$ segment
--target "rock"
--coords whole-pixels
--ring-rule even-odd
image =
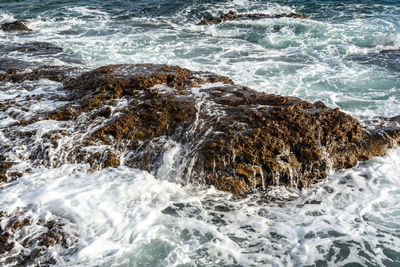
[[[7,32],[14,31],[33,31],[25,25],[25,21],[18,20],[16,21],[3,23],[1,26],[1,29],[4,31],[9,31]]]
[[[400,140],[400,129],[396,127],[386,127],[370,130],[363,128],[357,120],[337,109],[330,109],[321,102],[313,104],[294,97],[287,97],[257,92],[246,87],[235,85],[229,78],[209,73],[194,72],[176,66],[143,64],[139,65],[110,65],[64,80],[64,89],[73,102],[47,115],[50,119],[71,121],[84,135],[68,154],[70,162],[87,162],[96,169],[121,165],[120,155],[124,155],[124,164],[157,173],[163,162],[163,156],[173,147],[179,146],[181,151],[171,175],[196,183],[213,185],[222,190],[231,192],[238,195],[265,188],[272,185],[281,185],[289,187],[306,187],[326,177],[330,171],[354,166],[360,161],[383,155]],[[92,154],[88,153],[87,145],[107,148]],[[126,99],[126,105],[118,106],[118,99]],[[85,116],[85,124],[79,124],[81,116]]]
[[[10,59],[0,59],[0,73],[11,74],[21,71],[26,68],[34,66],[34,64],[20,60]]]
[[[0,183],[9,181],[8,180],[7,177],[7,173],[8,169],[12,167],[12,166],[16,164],[15,162],[4,161],[4,157],[2,155],[0,158]]]
[[[235,85],[229,78],[206,72],[195,72],[175,66],[147,64],[133,65],[110,65],[73,76],[66,68],[61,77],[66,105],[38,117],[24,120],[8,129],[4,134],[6,138],[23,143],[29,153],[32,165],[53,167],[68,163],[88,163],[91,171],[123,164],[182,181],[189,181],[193,183],[213,185],[219,189],[238,195],[276,185],[303,188],[326,177],[330,171],[355,166],[357,162],[384,155],[388,149],[400,141],[400,127],[396,118],[377,118],[378,122],[368,128],[361,126],[357,120],[337,109],[330,109],[319,101],[313,104],[294,97],[287,97],[257,92],[246,87]],[[43,133],[39,131],[22,131],[17,127],[35,123],[44,119],[66,121],[69,128]],[[43,67],[32,71],[31,77],[22,71],[21,78],[52,77],[48,72],[53,67]],[[162,166],[166,153],[174,149],[178,151],[169,170]],[[0,147],[0,154],[6,155],[13,148],[3,143]],[[1,109],[6,111],[12,103],[5,103]],[[16,172],[7,174],[10,178],[20,175]],[[12,70],[8,77],[21,74]],[[69,139],[68,143],[60,142],[67,135]],[[4,157],[1,162],[10,162]]]
[[[10,168],[17,164],[17,162],[9,161],[7,161],[5,156],[1,155],[0,156],[0,183],[12,181],[22,176],[24,174],[23,173],[16,171],[10,171]],[[26,168],[22,171],[25,173],[29,172],[32,170],[28,168]],[[0,146],[0,151],[3,147],[4,146]]]
[[[238,14],[237,12],[231,11],[218,17],[211,16],[211,17],[204,19],[199,23],[196,25],[209,25],[216,24],[220,23],[224,21],[241,20],[253,20],[269,18],[305,18],[305,15],[293,13],[287,14],[286,13],[273,15],[260,13],[246,14]]]
[[[288,13],[290,14],[282,13],[284,14],[278,14],[273,16],[276,18],[285,18],[283,17],[290,18],[297,18],[304,19],[305,17],[306,16],[302,14],[292,13]]]
[[[45,78],[54,81],[60,82],[74,73],[77,69],[72,67],[62,66],[35,65],[35,63],[31,63],[17,60],[7,59],[0,59],[0,81],[9,82],[19,83],[28,80],[37,80]]]
[[[379,52],[384,54],[387,53],[395,53],[399,54],[400,53],[400,49],[386,49],[381,51]]]
[[[396,122],[400,122],[400,115],[396,115],[398,116],[395,116],[389,119],[391,121]]]
[[[0,44],[0,51],[6,54],[12,52],[18,52],[38,54],[45,54],[47,55],[52,54],[56,54],[62,52],[63,50],[62,48],[47,42],[30,42],[26,43],[8,43]]]
[[[2,223],[0,226],[0,254],[7,265],[18,266],[23,266],[32,265],[39,266],[46,266],[57,263],[53,256],[49,253],[48,248],[57,245],[65,249],[71,248],[76,241],[76,237],[72,237],[63,230],[65,224],[55,220],[39,220],[28,217],[20,211],[10,214],[0,211],[0,219]]]
[[[371,64],[386,68],[393,71],[397,72],[400,71],[400,49],[389,49],[387,50],[383,50],[378,52],[374,52],[363,55],[356,55],[348,57],[349,60],[355,61],[360,63],[361,64]]]

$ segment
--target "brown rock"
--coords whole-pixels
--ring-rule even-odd
[[[248,88],[234,85],[228,78],[208,73],[196,73],[177,67],[143,64],[145,65],[113,65],[100,68],[83,74],[79,77],[65,80],[64,89],[69,92],[75,104],[67,106],[73,115],[59,117],[69,120],[83,112],[92,111],[91,119],[95,120],[100,116],[108,121],[88,136],[85,142],[92,144],[99,143],[111,147],[115,152],[104,151],[88,156],[86,150],[82,155],[79,146],[74,153],[94,166],[107,167],[120,165],[117,154],[131,151],[130,156],[126,158],[125,164],[154,172],[161,166],[163,155],[169,149],[168,142],[180,143],[185,148],[179,161],[182,171],[182,175],[193,182],[206,183],[236,194],[242,194],[255,189],[261,189],[271,185],[282,185],[292,187],[306,187],[316,181],[325,178],[330,170],[352,167],[360,160],[365,160],[373,156],[381,156],[400,139],[400,132],[398,128],[380,128],[371,132],[361,127],[358,121],[337,109],[330,109],[321,102],[311,103],[292,97],[287,97],[256,92]],[[113,119],[111,110],[102,107],[121,97],[129,99],[129,105],[118,111],[119,115]],[[218,82],[220,84],[202,89],[199,84]],[[194,87],[198,92],[197,96],[193,92]]]
[[[120,162],[117,155],[111,152],[107,154],[105,159],[104,162],[103,166],[104,168],[111,167],[119,166]]]
[[[26,26],[24,21],[17,20],[17,21],[3,23],[1,26],[1,29],[4,31],[33,31]]]
[[[64,224],[60,222],[52,220],[33,220],[30,218],[23,215],[22,211],[18,211],[9,215],[0,211],[0,220],[5,223],[0,226],[0,253],[6,263],[15,266],[22,266],[31,265],[40,266],[52,264],[56,264],[55,259],[49,254],[47,248],[58,245],[66,249],[72,246],[76,241],[75,237],[72,237],[63,231]],[[13,251],[13,250],[17,243],[19,248],[17,251]],[[34,231],[32,231],[32,226],[35,226]],[[19,249],[22,246],[24,250]],[[25,251],[29,251],[28,255]]]
[[[290,18],[297,18],[304,19],[305,17],[306,16],[302,14],[292,13],[287,14],[283,13],[284,14],[280,14],[273,16],[276,18],[281,18],[285,17]]]
[[[3,182],[7,182],[7,175],[6,175],[9,168],[10,168],[17,163],[14,162],[2,161],[0,158],[0,183]]]
[[[179,67],[163,65],[142,64],[138,65],[110,65],[67,78],[63,81],[69,104],[47,114],[47,119],[70,120],[71,130],[78,137],[64,147],[59,147],[60,133],[51,133],[42,136],[42,144],[34,143],[31,160],[40,164],[47,164],[50,149],[56,148],[63,156],[63,162],[52,162],[52,166],[67,163],[89,163],[92,170],[121,165],[120,155],[124,155],[124,164],[157,174],[163,163],[165,153],[176,145],[181,147],[180,154],[175,158],[174,167],[170,175],[196,183],[214,185],[219,189],[238,194],[243,194],[273,185],[281,185],[291,187],[306,187],[326,177],[329,171],[354,166],[359,161],[383,155],[400,140],[400,128],[395,125],[396,119],[387,119],[392,125],[383,124],[370,129],[363,128],[357,120],[337,109],[330,109],[321,102],[312,103],[293,97],[287,97],[257,92],[246,87],[234,85],[229,78],[206,72],[195,72]],[[97,149],[86,149],[92,145]]]

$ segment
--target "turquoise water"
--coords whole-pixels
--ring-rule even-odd
[[[8,186],[0,185],[1,210],[12,211],[20,207],[29,207],[31,216],[62,218],[79,240],[71,249],[51,248],[60,266],[341,266],[400,266],[400,153],[397,148],[384,157],[373,159],[354,168],[333,174],[325,181],[303,191],[272,188],[269,192],[238,200],[211,188],[194,188],[190,185],[182,185],[174,179],[165,179],[154,174],[128,168],[108,169],[91,174],[79,170],[82,166],[66,165],[53,169],[36,169]],[[71,65],[88,68],[117,63],[165,63],[229,76],[237,83],[265,92],[296,96],[313,102],[319,100],[359,118],[382,116],[392,117],[400,114],[400,4],[396,1],[255,1],[246,0],[225,1],[0,1],[0,22],[26,18],[33,33],[21,34],[0,33],[0,44],[46,41],[64,48],[64,52],[52,54],[0,51],[0,57],[48,64]],[[284,18],[225,22],[218,25],[196,26],[203,17],[229,12],[275,14],[295,12],[305,14],[307,19]],[[0,100],[9,99],[15,95],[32,93],[11,84],[0,84]],[[30,83],[34,91],[56,94],[60,84],[44,80]],[[9,119],[3,111],[0,115],[0,140],[8,142],[4,135]],[[34,103],[27,113],[49,108],[47,103]]]
[[[14,41],[33,40],[47,40],[64,48],[85,66],[98,66],[110,63],[136,63],[149,62],[174,64],[197,70],[209,70],[228,75],[238,82],[259,90],[301,97],[311,101],[319,100],[357,114],[376,112],[385,115],[398,114],[398,89],[400,85],[398,53],[387,57],[380,56],[378,51],[400,48],[399,18],[400,8],[395,2],[351,1],[344,4],[333,1],[291,1],[287,2],[273,1],[173,1],[116,1],[104,3],[100,1],[77,2],[37,1],[5,1],[2,14],[4,20],[9,16],[32,19],[32,26],[36,31],[31,35]],[[231,10],[245,12],[284,13],[295,12],[307,14],[307,20],[284,19],[231,22],[210,26],[196,26],[200,19],[211,14],[216,15]],[[10,37],[2,37],[4,42]]]

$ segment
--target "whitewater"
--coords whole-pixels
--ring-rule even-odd
[[[33,166],[29,160],[32,151],[19,139],[6,135],[8,127],[23,119],[28,120],[38,113],[54,110],[66,103],[51,98],[63,94],[60,83],[43,79],[19,84],[0,82],[0,102],[15,100],[18,104],[10,111],[0,110],[0,142],[13,147],[12,153],[6,156],[19,162],[10,169],[24,175],[7,183],[0,183],[0,211],[31,219],[32,223],[13,235],[15,245],[10,254],[30,253],[36,248],[23,246],[24,237],[42,234],[43,226],[38,222],[50,220],[62,223],[68,246],[55,245],[46,249],[56,266],[400,266],[400,148],[391,149],[384,157],[375,157],[352,168],[334,172],[325,180],[305,189],[275,187],[240,198],[212,187],[190,184],[176,176],[176,162],[183,151],[179,144],[171,144],[158,170],[150,172],[123,166],[91,172],[86,164],[59,164],[56,149],[47,166]],[[209,71],[230,77],[234,82],[264,92],[298,97],[311,102],[320,101],[333,108],[337,107],[365,123],[376,118],[400,116],[400,4],[395,1],[326,1],[306,0],[282,1],[239,0],[229,1],[36,1],[18,1],[0,0],[0,23],[26,18],[31,32],[24,35],[0,31],[0,58],[32,63],[92,69],[109,64],[126,63],[132,64],[147,63],[176,65],[198,71]],[[276,14],[293,12],[307,15],[305,19],[292,18],[228,21],[214,25],[196,25],[200,20],[210,15],[217,15],[229,12]],[[63,51],[52,52],[10,50],[7,45],[44,41],[62,47]],[[39,137],[50,131],[67,129],[63,122],[41,121],[21,127],[21,131],[37,130]],[[12,255],[0,254],[0,265],[8,265],[6,259]],[[69,144],[73,137],[64,137],[57,142]],[[3,228],[9,221],[0,215],[0,224]],[[121,99],[118,105],[122,107],[127,104]],[[382,54],[386,50],[398,52]],[[36,261],[26,263],[34,266]]]

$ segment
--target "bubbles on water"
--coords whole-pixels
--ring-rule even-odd
[[[399,74],[379,65],[365,64],[352,58],[354,55],[373,54],[388,49],[398,49],[399,37],[398,33],[399,25],[392,17],[383,17],[384,13],[392,10],[385,7],[374,16],[369,17],[362,16],[336,23],[332,20],[315,19],[313,13],[307,19],[294,19],[290,18],[224,22],[218,25],[204,26],[195,26],[199,19],[192,17],[192,12],[204,9],[210,14],[217,15],[231,9],[240,13],[265,13],[272,14],[298,12],[307,8],[271,3],[261,4],[257,1],[240,1],[209,5],[205,3],[182,5],[174,16],[142,17],[128,16],[123,20],[118,16],[100,9],[89,9],[84,6],[69,7],[63,10],[65,16],[52,18],[50,13],[45,17],[31,20],[30,25],[35,31],[28,36],[20,36],[21,40],[33,41],[44,36],[51,42],[61,46],[74,57],[83,61],[85,65],[94,67],[114,63],[163,63],[182,66],[195,70],[211,71],[232,77],[235,82],[246,85],[260,91],[300,97],[310,101],[322,100],[332,107],[338,106],[346,111],[353,112],[363,111],[382,112],[380,107],[368,91],[375,90],[382,92],[398,87]],[[400,96],[387,94],[381,98],[388,100],[391,96],[398,100]],[[341,8],[333,6],[331,12],[337,12]],[[349,16],[343,12],[342,17]]]
[[[11,200],[1,203],[1,210],[11,211],[19,207],[30,206],[30,212],[39,216],[46,213],[69,222],[71,229],[79,238],[75,246],[77,253],[62,256],[62,251],[52,251],[58,261],[79,266],[118,263],[122,264],[133,263],[174,266],[179,264],[210,265],[248,265],[271,264],[279,266],[306,265],[318,263],[332,265],[356,262],[361,264],[380,265],[398,264],[399,251],[395,249],[400,241],[400,236],[393,234],[400,229],[396,218],[400,215],[398,165],[400,150],[392,150],[386,157],[373,159],[355,168],[337,173],[329,179],[302,192],[289,191],[283,188],[275,188],[268,192],[262,192],[240,199],[233,198],[230,194],[216,191],[212,188],[206,189],[186,187],[158,179],[148,173],[129,168],[107,169],[90,174],[80,173],[75,165],[65,165],[59,168],[38,170],[21,177],[11,190],[1,190],[1,198]],[[282,198],[286,193],[287,199],[274,199],[274,194]]]
[[[177,144],[167,144],[171,147],[165,155],[157,177],[146,172],[128,168],[108,169],[88,174],[82,165],[64,165],[53,169],[37,168],[9,184],[0,184],[0,209],[11,213],[19,208],[28,208],[27,215],[46,216],[63,220],[78,240],[72,247],[72,252],[57,248],[49,250],[60,264],[80,266],[120,264],[163,266],[196,265],[214,266],[228,265],[232,266],[265,265],[287,266],[306,265],[343,265],[357,262],[363,265],[379,266],[399,264],[400,225],[399,180],[400,150],[393,150],[385,157],[373,159],[352,169],[336,173],[327,180],[303,191],[274,188],[240,199],[212,188],[184,187],[169,180],[175,171],[174,164],[182,148]],[[358,116],[392,116],[400,114],[399,72],[378,64],[362,63],[351,57],[365,55],[374,57],[384,50],[400,48],[398,13],[400,8],[380,5],[340,5],[325,18],[310,11],[310,17],[304,20],[289,19],[227,22],[219,25],[197,26],[203,15],[224,13],[228,10],[276,14],[308,10],[304,7],[268,3],[261,5],[259,1],[238,0],[220,3],[197,3],[182,7],[174,17],[163,15],[156,17],[132,17],[127,13],[115,15],[101,9],[91,9],[81,6],[48,12],[29,20],[29,27],[35,31],[26,35],[11,35],[0,31],[0,42],[15,42],[20,43],[46,40],[63,48],[89,68],[112,63],[164,63],[186,67],[195,70],[213,71],[231,77],[236,82],[265,92],[296,96],[312,101],[322,100],[332,107],[339,107]],[[0,88],[0,100],[9,100],[14,98],[44,94],[57,94],[57,84],[41,80],[32,87],[27,83],[21,88],[8,84]],[[26,112],[15,115],[18,120],[59,105],[50,101],[28,105]],[[69,64],[63,58],[29,57],[10,55],[24,60],[56,65]],[[1,131],[16,121],[0,113],[0,139],[3,143],[10,142]],[[14,20],[13,14],[1,12],[0,22]],[[58,125],[35,124],[36,130]],[[372,8],[377,8],[377,15],[367,13]]]

